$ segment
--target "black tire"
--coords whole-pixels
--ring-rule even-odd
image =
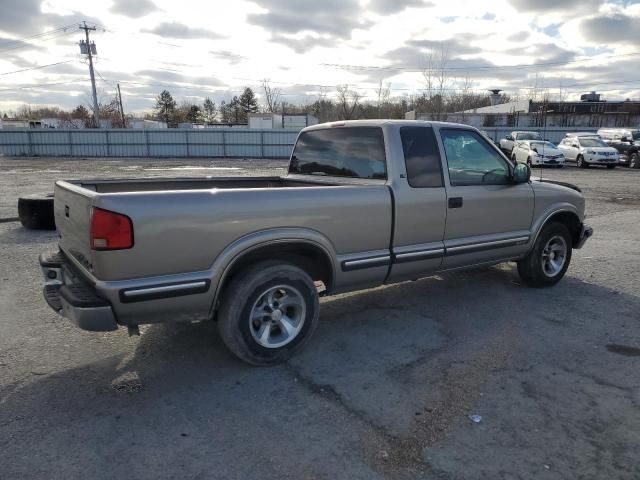
[[[553,222],[545,225],[538,236],[531,252],[523,259],[517,262],[518,272],[522,280],[526,285],[537,288],[553,286],[561,280],[565,274],[570,264],[572,251],[572,239],[568,228],[562,223]],[[563,237],[566,244],[566,253],[564,263],[561,270],[556,274],[552,276],[547,275],[544,271],[543,264],[543,251],[548,242],[555,236],[559,236]]]
[[[218,329],[227,348],[242,361],[255,366],[271,366],[286,361],[310,339],[318,324],[319,312],[319,295],[312,279],[306,272],[294,265],[280,261],[264,261],[244,269],[235,276],[224,290],[220,309],[218,313]],[[259,344],[252,333],[250,318],[254,305],[265,291],[276,286],[288,286],[294,288],[301,294],[305,308],[304,322],[298,334],[286,345],[276,348],[268,348]]]
[[[54,205],[53,193],[49,194],[37,194],[19,197],[18,202],[18,215],[21,223],[26,229],[49,230],[55,230]]]
[[[640,169],[640,155],[638,152],[634,152],[630,157],[629,163],[629,167],[632,168],[636,169]]]
[[[526,161],[526,164],[530,167],[528,168],[532,168],[532,163],[530,157],[528,157]]]
[[[614,169],[615,167],[615,165],[606,165],[606,168],[609,169]]]
[[[588,163],[584,161],[584,159],[582,155],[578,155],[576,159],[576,161],[577,167],[582,168],[588,168]]]

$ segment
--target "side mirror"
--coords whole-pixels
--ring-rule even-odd
[[[513,170],[512,181],[517,184],[529,182],[531,174],[531,169],[527,164],[521,163],[517,163]]]
[[[623,142],[627,142],[629,141],[627,137],[625,136],[621,138],[620,141]]]
[[[512,135],[506,135],[505,139],[511,141],[515,140],[514,139]]]
[[[536,147],[532,148],[532,152],[533,151],[537,153],[538,153],[538,151]]]

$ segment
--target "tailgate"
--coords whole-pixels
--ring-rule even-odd
[[[90,223],[91,209],[95,192],[68,182],[60,181],[55,183],[54,198],[54,210],[56,226],[60,236],[59,245],[65,253],[72,256],[90,271],[92,271],[92,251],[90,247]]]

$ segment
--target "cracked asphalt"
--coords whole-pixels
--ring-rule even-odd
[[[143,326],[141,337],[129,337],[124,330],[106,334],[83,332],[49,310],[41,296],[42,280],[37,264],[37,254],[55,245],[55,232],[27,231],[14,221],[0,224],[0,478],[60,478],[389,479],[640,478],[640,171],[567,168],[543,171],[543,176],[579,184],[587,197],[588,222],[596,232],[583,249],[575,252],[566,278],[552,289],[530,289],[521,285],[513,265],[441,275],[417,281],[322,299],[320,327],[306,349],[285,365],[272,368],[251,368],[235,360],[224,348],[213,323]],[[0,158],[0,219],[14,216],[17,195],[50,191],[53,179],[107,176],[282,174],[283,161],[221,160],[68,160]],[[479,424],[468,416],[481,415]]]

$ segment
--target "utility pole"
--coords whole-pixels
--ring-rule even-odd
[[[83,26],[79,26],[79,28],[85,31],[86,41],[86,45],[83,40],[80,43],[81,54],[85,54],[88,55],[89,61],[89,65],[90,77],[92,85],[93,106],[94,114],[94,121],[96,125],[96,129],[100,127],[99,118],[99,109],[97,97],[95,78],[93,66],[92,54],[96,52],[95,43],[90,45],[89,34],[90,29],[96,31],[96,27],[88,27],[85,20]]]
[[[122,128],[126,128],[125,117],[123,109],[122,99],[120,87],[119,83],[117,83],[117,87],[119,104],[120,111],[122,123]]]

